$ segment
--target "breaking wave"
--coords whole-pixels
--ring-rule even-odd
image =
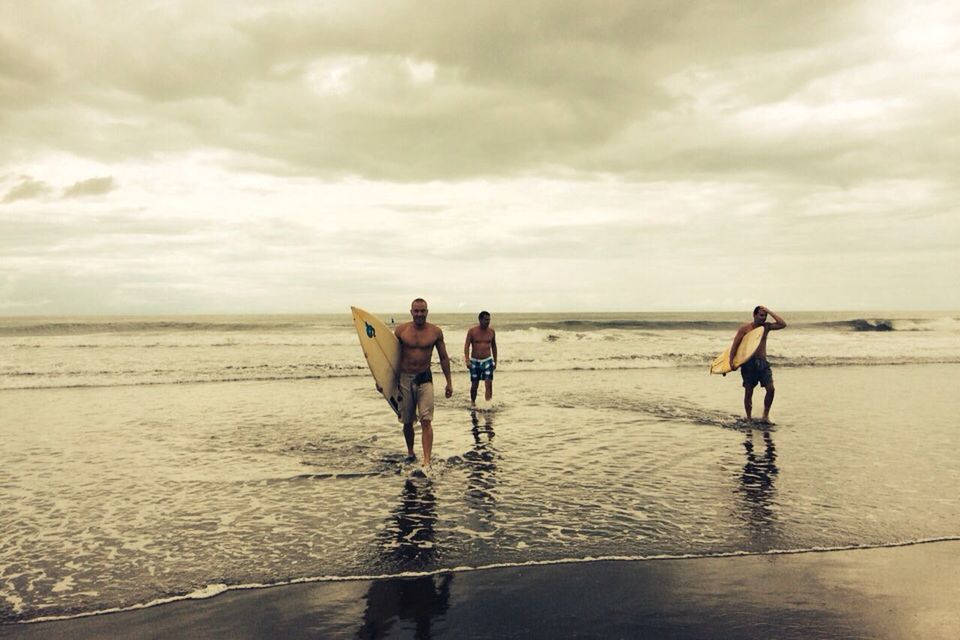
[[[497,329],[501,331],[524,332],[549,332],[558,337],[565,332],[578,335],[609,331],[643,332],[672,331],[702,331],[733,332],[742,324],[742,320],[664,320],[626,319],[594,320],[582,319],[552,320],[519,323],[509,322],[498,324]],[[789,328],[797,330],[832,330],[862,332],[911,331],[935,332],[960,332],[960,318],[948,317],[926,318],[865,318],[808,321],[788,319]]]
[[[74,319],[61,321],[46,318],[41,321],[7,319],[0,323],[0,336],[6,337],[29,336],[63,336],[105,334],[135,334],[219,332],[231,333],[244,332],[282,332],[310,330],[312,326],[321,326],[320,321],[302,320],[265,319],[259,320],[225,319],[219,320],[175,319],[132,320],[120,318],[108,320],[99,319],[87,321]],[[343,327],[350,327],[349,321],[343,321]]]
[[[162,318],[10,318],[0,319],[0,337],[61,336],[108,334],[240,333],[265,332],[269,333],[312,332],[334,329],[348,331],[353,330],[349,316],[242,316]],[[536,317],[525,317],[519,314],[502,314],[494,326],[500,332],[540,331],[585,334],[601,332],[624,332],[693,331],[726,332],[733,331],[748,318],[743,317],[722,319],[691,317],[635,317],[566,318],[559,314]],[[831,314],[820,314],[813,319],[808,312],[808,319],[787,317],[791,329],[826,329],[869,332],[902,331],[935,331],[960,332],[960,318],[947,316],[933,317],[864,317],[823,319]],[[472,324],[462,318],[438,316],[437,323],[447,329],[458,331]]]

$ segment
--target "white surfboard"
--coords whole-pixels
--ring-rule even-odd
[[[744,336],[733,359],[733,364],[736,369],[751,358],[759,347],[764,334],[764,327],[760,326],[753,329]],[[729,356],[732,341],[730,346],[713,360],[710,369],[710,374],[725,374],[732,371],[729,365]]]
[[[351,307],[354,323],[366,361],[376,382],[382,389],[382,394],[399,419],[402,397],[398,384],[400,368],[400,343],[392,330],[375,316],[359,308]]]

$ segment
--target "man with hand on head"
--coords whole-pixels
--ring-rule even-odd
[[[744,400],[744,405],[747,421],[752,420],[752,400],[754,390],[758,383],[766,389],[763,416],[759,422],[769,425],[773,425],[769,418],[769,414],[774,398],[775,390],[772,373],[766,354],[767,337],[770,331],[779,330],[787,327],[786,323],[781,317],[764,306],[760,305],[754,308],[752,322],[745,323],[739,328],[731,346],[729,360],[730,370],[735,370],[733,359],[745,335],[752,330],[759,327],[764,327],[763,335],[759,345],[752,358],[741,365],[740,369],[745,391]],[[773,317],[775,322],[771,323],[766,322],[768,315]]]
[[[427,301],[417,297],[411,304],[411,321],[396,326],[395,333],[401,344],[401,353],[399,385],[402,394],[401,419],[409,456],[414,457],[414,434],[413,425],[418,415],[422,429],[423,467],[430,467],[433,439],[432,427],[434,407],[434,395],[431,368],[432,351],[436,349],[442,370],[446,379],[445,397],[450,398],[453,393],[450,365],[442,330],[437,326],[426,321],[428,313]]]

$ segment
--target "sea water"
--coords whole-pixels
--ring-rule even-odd
[[[367,371],[349,315],[269,317],[0,318],[0,620],[12,622],[91,614],[251,586],[604,558],[691,557],[898,545],[960,537],[960,468],[956,463],[960,368],[960,313],[783,313],[790,326],[770,336],[768,348],[777,388],[770,429],[744,423],[740,375],[710,376],[707,367],[750,314],[493,314],[500,356],[492,403],[472,412],[462,344],[472,316],[436,314],[429,319],[442,326],[453,365],[455,396],[437,402],[433,469],[427,478],[416,477],[417,464],[404,461],[403,435]],[[754,396],[755,414],[762,409],[763,389]]]

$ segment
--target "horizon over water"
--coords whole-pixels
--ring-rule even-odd
[[[6,623],[88,615],[253,586],[398,575],[424,575],[489,567],[619,558],[706,557],[903,545],[960,538],[960,471],[953,462],[959,439],[953,424],[960,407],[954,388],[960,369],[960,311],[780,311],[789,327],[770,336],[768,350],[778,388],[771,430],[744,424],[739,374],[709,376],[706,368],[751,311],[740,312],[492,313],[500,354],[493,404],[471,413],[468,376],[461,362],[464,335],[476,314],[431,313],[430,320],[443,328],[454,371],[454,398],[436,401],[434,471],[429,479],[412,478],[400,429],[368,373],[349,314],[86,316],[0,316],[0,436],[5,441],[0,477],[0,619]]]
[[[0,319],[11,321],[38,319],[49,319],[53,320],[76,319],[86,320],[93,319],[132,320],[148,318],[167,319],[215,318],[221,317],[301,319],[315,317],[332,317],[350,315],[349,307],[346,311],[302,312],[164,312],[154,313],[122,312],[100,313],[0,313]],[[495,310],[489,312],[495,316],[507,315],[512,316],[683,316],[730,317],[750,319],[752,307],[733,310],[702,309],[697,310],[575,311],[552,310],[518,311]],[[896,317],[955,315],[960,313],[960,309],[896,309],[876,308],[852,309],[804,309],[774,310],[783,315],[800,315],[816,317],[882,317],[889,315]],[[379,317],[410,320],[409,309],[388,310],[359,307]],[[430,316],[459,317],[475,319],[480,311],[490,309],[478,307],[477,311],[444,311],[429,309]]]

